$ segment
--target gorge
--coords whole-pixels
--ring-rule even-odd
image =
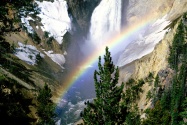
[[[37,0],[32,3],[34,7],[34,11],[28,11],[23,8],[19,10],[19,16],[22,29],[18,34],[14,33],[8,33],[11,35],[2,35],[5,40],[12,45],[15,45],[16,52],[11,55],[19,59],[17,63],[24,65],[28,70],[32,70],[28,78],[31,82],[21,78],[24,82],[37,90],[42,88],[46,82],[51,89],[53,95],[52,100],[57,104],[55,111],[57,114],[55,121],[57,125],[73,125],[80,120],[80,114],[86,106],[84,104],[87,100],[92,101],[95,97],[94,78],[93,80],[94,70],[98,69],[97,65],[99,56],[103,56],[105,51],[105,47],[108,46],[112,56],[115,65],[119,67],[119,83],[126,82],[130,79],[146,79],[151,72],[155,78],[158,73],[162,87],[169,86],[172,76],[173,71],[168,64],[168,58],[174,37],[177,32],[177,28],[181,20],[185,23],[183,16],[187,11],[187,1],[185,0],[125,0],[56,0],[52,1],[48,0]],[[147,93],[153,89],[155,85],[150,85],[147,81],[142,88],[143,92],[140,94],[140,98],[136,102],[140,111],[144,111],[148,108],[152,107],[152,101],[146,98]],[[35,92],[27,88],[21,92],[29,93],[28,96],[35,97]],[[2,69],[0,73],[4,77],[5,70],[15,75],[10,69],[8,70],[0,63]],[[164,71],[171,72],[167,77],[163,77]],[[141,117],[145,117],[145,113],[141,112]],[[34,114],[33,105],[31,114]],[[38,62],[38,56],[42,58]],[[38,117],[33,115],[36,119]]]

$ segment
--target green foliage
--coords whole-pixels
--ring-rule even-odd
[[[104,63],[102,66],[101,61],[101,57],[99,57],[99,64],[98,62],[99,71],[95,71],[94,76],[95,88],[96,94],[96,98],[92,103],[88,102],[86,103],[87,105],[82,115],[81,115],[83,120],[86,125],[105,125],[122,124],[123,121],[126,115],[126,107],[119,102],[122,100],[123,89],[124,85],[123,82],[120,86],[118,85],[117,87],[119,75],[119,69],[114,66],[107,46],[106,50],[106,54],[104,56]]]
[[[171,110],[172,124],[179,124],[179,121],[181,121],[181,118],[179,114],[180,114],[181,110],[181,106],[184,101],[185,97],[185,92],[186,76],[186,68],[184,68],[184,65],[182,65],[179,71],[179,72],[178,76],[177,73],[174,77],[171,90]]]
[[[0,55],[2,58],[3,54],[8,53],[12,52],[11,51],[11,47],[9,43],[4,41],[2,42],[0,42]]]
[[[30,36],[33,36],[31,37],[36,44],[40,44],[41,43],[41,39],[40,38],[37,34],[36,32],[32,32],[34,33]]]
[[[151,83],[152,83],[154,78],[154,74],[150,72],[148,76],[148,77],[145,78],[145,81],[150,83],[148,84],[151,85]]]
[[[50,88],[46,85],[48,84],[45,84],[44,88],[39,91],[39,95],[38,95],[37,99],[39,103],[37,111],[38,111],[37,113],[40,118],[38,125],[55,125],[55,123],[53,119],[55,116],[54,110],[55,106],[51,100],[52,95],[51,92]]]
[[[171,89],[166,89],[162,95],[160,103],[161,103],[163,110],[170,110],[171,104]]]
[[[11,46],[10,47],[10,52],[12,53],[16,53],[16,46],[14,42],[13,42]]]
[[[146,96],[146,99],[151,99],[152,98],[152,94],[150,90],[149,90]]]
[[[33,43],[40,44],[41,42],[41,40],[37,33],[35,31],[32,33],[28,33],[28,36],[35,42]]]
[[[182,22],[183,21],[181,21],[177,29],[177,31],[176,35],[175,35],[173,40],[172,45],[170,48],[170,54],[168,58],[168,61],[171,67],[172,68],[176,70],[178,69],[178,65],[181,54],[185,51],[186,47],[185,49],[186,44],[184,38],[184,26]]]
[[[166,90],[162,93],[163,92],[158,92],[158,94],[154,93],[154,102],[157,102],[156,103],[153,108],[147,110],[146,113],[147,117],[148,118],[143,121],[143,125],[156,124],[166,124],[166,125],[170,124],[175,125],[182,124],[182,125],[187,123],[184,123],[184,118],[186,118],[186,99],[185,101],[186,95],[186,89],[187,69],[187,64],[186,66],[187,60],[187,45],[185,40],[187,31],[182,21],[181,21],[179,25],[178,26],[176,34],[175,34],[173,42],[171,47],[170,48],[170,54],[168,60],[170,66],[174,71],[174,73],[173,78],[169,87],[164,89]],[[155,79],[154,86],[154,92],[160,83],[158,75]]]
[[[44,38],[48,38],[49,36],[49,32],[45,31],[44,32]]]
[[[13,53],[17,50],[15,50],[16,48],[14,42],[13,42],[12,46],[10,43],[6,42],[4,38],[1,38],[1,35],[0,38],[0,59],[3,55]]]
[[[18,15],[18,11],[22,8],[24,7],[25,8],[32,6],[32,0],[8,0],[6,1],[1,1],[0,6],[0,25],[1,23],[0,28],[0,35],[2,35],[6,33],[14,32],[18,32],[20,31],[20,27],[14,27],[14,23],[16,23],[18,19],[17,17]],[[14,13],[15,11],[15,14],[13,18],[10,18],[6,15],[10,14],[8,12],[11,7],[11,9]]]
[[[147,115],[147,117],[144,121],[143,119],[142,125],[167,125],[169,124],[171,119],[170,116],[169,111],[165,110],[162,109],[162,105],[161,107],[159,100],[157,103],[156,101],[155,107],[151,109],[147,109],[145,112]]]
[[[157,75],[154,82],[154,87],[158,87],[159,83],[160,83],[158,73]]]
[[[141,123],[140,118],[140,114],[139,114],[137,105],[135,105],[132,109],[132,111],[128,113],[128,114],[125,120],[125,125],[140,125]]]
[[[154,79],[154,87],[152,93],[150,90],[147,94],[147,99],[153,98],[152,103],[152,107],[146,110],[146,118],[140,122],[140,118],[138,110],[136,106],[136,102],[139,98],[139,95],[142,91],[141,87],[143,86],[144,82],[143,80],[138,80],[130,79],[126,84],[126,90],[124,94],[120,97],[116,104],[120,104],[121,108],[123,106],[120,110],[113,109],[113,105],[109,105],[108,101],[113,100],[114,97],[110,96],[112,92],[117,92],[110,89],[114,87],[114,86],[107,88],[108,84],[105,83],[110,83],[110,80],[118,81],[111,78],[117,78],[114,72],[113,72],[115,68],[112,67],[111,58],[107,58],[110,54],[106,48],[106,54],[104,59],[105,61],[104,66],[101,65],[101,56],[99,59],[99,72],[95,71],[94,77],[96,90],[96,98],[93,103],[87,102],[87,107],[82,114],[83,120],[85,124],[94,125],[106,125],[104,124],[110,125],[117,124],[134,125],[138,124],[147,125],[176,125],[180,124],[183,125],[187,124],[185,121],[187,118],[187,96],[186,98],[187,93],[186,89],[187,69],[187,45],[185,40],[187,31],[187,27],[181,21],[177,29],[177,32],[175,36],[171,47],[170,48],[170,54],[168,60],[170,66],[174,71],[173,78],[171,82],[170,86],[164,87],[160,87],[161,83],[158,73],[155,80],[151,72],[146,79],[147,82],[152,83]],[[114,117],[108,117],[113,110],[124,112],[123,113],[115,115],[121,118]],[[119,122],[114,120],[122,118],[124,119]],[[115,77],[110,78],[111,74],[114,74]],[[107,69],[105,66],[111,67]],[[118,68],[116,68],[116,72],[118,72]],[[185,19],[187,14],[184,15]],[[107,97],[113,97],[111,98],[105,98]],[[120,103],[118,103],[119,99]]]
[[[20,32],[21,26],[22,24],[20,22],[20,17],[25,16],[31,12],[34,12],[34,14],[39,14],[40,9],[37,6],[37,4],[33,4],[34,1],[32,0],[5,0],[0,3],[0,36],[1,37],[2,37],[6,34],[13,32]],[[34,40],[37,44],[39,44],[41,40],[35,34],[32,36]],[[13,12],[13,14],[11,13],[9,12]]]
[[[138,98],[139,100],[139,94],[143,92],[142,88],[141,88],[145,82],[144,81],[143,79],[136,81],[134,79],[130,79],[127,83],[127,85],[129,85],[125,92],[124,101],[125,99],[126,104],[130,109],[132,104],[133,105]]]
[[[52,42],[54,39],[54,37],[52,36],[48,38],[47,43],[48,45],[52,44]]]
[[[149,72],[148,78],[154,78],[153,73]]]
[[[0,43],[0,65],[4,68],[5,68],[10,72],[19,78],[23,80],[28,83],[29,83],[33,84],[32,83],[34,82],[29,79],[31,71],[26,68],[26,67],[19,63],[18,64],[18,59],[12,56],[11,57],[11,53],[15,53],[16,51],[14,42],[12,45],[11,45],[3,39]]]
[[[6,68],[9,72],[13,74],[24,81],[28,83],[33,84],[33,81],[31,80],[30,79],[31,70],[27,69],[25,66],[18,62],[19,59],[16,58],[11,56],[12,55],[10,55],[6,53],[7,54],[3,54],[0,58],[0,65],[4,68]]]
[[[161,88],[159,75],[157,74],[155,78],[154,79],[154,85],[153,90],[151,94],[152,98],[153,98],[152,101],[153,105],[159,100],[160,100],[163,92],[162,88]]]
[[[28,55],[28,56],[32,61],[33,56],[32,55]]]
[[[45,1],[54,2],[54,0],[38,0],[41,2]]]
[[[43,58],[41,56],[39,52],[36,56],[36,60],[37,64],[41,62]]]
[[[182,104],[182,108],[181,111],[179,115],[180,115],[182,119],[180,123],[182,125],[186,125],[187,123],[187,122],[183,121],[186,119],[187,119],[187,97],[186,97]]]
[[[182,119],[180,115],[181,110],[182,108],[181,106],[185,100],[184,101],[186,94],[186,88],[185,88],[187,76],[187,70],[186,63],[187,59],[186,56],[187,52],[183,50],[182,54],[181,52],[181,56],[182,58],[180,59],[184,61],[180,62],[183,64],[179,67],[179,70],[175,75],[172,82],[171,95],[171,110],[172,124],[179,124],[179,121],[183,120]]]
[[[95,71],[94,76],[95,85],[96,97],[93,102],[86,102],[87,108],[85,108],[83,113],[81,113],[81,116],[84,122],[84,124],[89,125],[111,125],[118,124],[133,125],[137,125],[141,124],[140,117],[140,113],[139,113],[137,105],[135,104],[137,99],[139,99],[139,95],[142,91],[143,93],[142,87],[145,83],[143,79],[142,79],[135,81],[134,79],[130,79],[126,84],[126,90],[124,94],[123,89],[124,86],[123,83],[120,85],[118,83],[119,74],[119,70],[117,66],[117,69],[113,64],[111,56],[110,58],[110,53],[106,47],[106,53],[104,56],[104,63],[105,64],[101,65],[101,57],[99,57],[99,64],[98,62],[99,71]]]
[[[20,90],[21,90],[20,85],[19,87],[17,83],[16,85],[16,81],[12,80],[13,79],[8,78],[5,76],[0,74],[0,109],[1,125],[19,125],[17,124],[24,125],[22,124],[30,125],[30,122],[34,122],[37,120],[32,118],[31,118],[27,115],[31,112],[29,108],[29,105],[32,105],[31,99],[26,99]]]
[[[17,9],[22,7],[25,6],[29,6],[32,2],[32,0],[11,0],[11,2],[10,3],[14,5]]]

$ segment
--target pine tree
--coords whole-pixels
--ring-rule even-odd
[[[146,112],[146,120],[145,118],[142,122],[142,125],[169,125],[171,120],[170,113],[168,110],[164,110],[161,105],[160,102],[161,101],[158,101],[154,104],[156,105],[152,108],[150,108],[146,109],[145,114]],[[174,125],[176,125],[175,123]]]
[[[53,119],[55,115],[54,110],[55,107],[54,106],[53,102],[51,100],[52,95],[51,93],[51,89],[49,88],[47,84],[45,84],[44,88],[39,91],[39,95],[38,95],[37,99],[39,103],[38,108],[38,115],[40,118],[38,125],[55,125],[55,123]]]
[[[182,120],[180,122],[181,125],[186,125],[187,123],[185,119],[187,119],[187,97],[186,97],[182,104],[182,111],[180,113],[181,118],[182,116]]]
[[[102,66],[101,61],[101,57],[99,57],[98,67],[99,67],[98,71],[95,71],[94,76],[95,87],[96,95],[96,99],[93,100],[93,102],[88,102],[86,103],[87,107],[81,115],[82,118],[84,122],[84,124],[89,125],[108,125],[121,124],[124,120],[126,112],[127,111],[125,106],[121,104],[122,100],[124,84],[119,85],[118,82],[119,75],[119,71],[118,67],[116,68],[112,61],[111,55],[109,51],[108,52],[108,47],[106,47],[106,53],[104,56],[104,63]]]

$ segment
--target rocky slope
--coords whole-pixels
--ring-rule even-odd
[[[1,97],[0,106],[1,118],[4,119],[1,123],[2,125],[7,124],[34,124],[38,121],[37,110],[38,101],[36,99],[39,91],[45,84],[48,84],[53,92],[59,84],[60,79],[63,73],[65,60],[64,56],[66,53],[66,48],[70,38],[69,32],[61,32],[57,30],[53,29],[47,24],[49,22],[41,22],[45,15],[49,16],[52,20],[62,24],[59,30],[63,30],[64,26],[70,25],[63,22],[58,17],[54,18],[49,15],[49,11],[40,10],[37,5],[28,1],[20,1],[17,3],[19,1],[4,1],[0,5],[1,9],[0,32],[0,93]],[[67,5],[64,1],[54,3],[46,2],[43,3],[50,4],[54,4],[54,11],[56,10],[55,5],[57,6],[62,4]],[[65,9],[63,13],[67,13],[66,5],[65,7],[60,9]],[[44,14],[42,19],[39,14]],[[64,36],[62,42],[62,35]],[[49,29],[51,31],[49,34]],[[42,5],[43,9],[45,9]],[[60,36],[58,33],[60,32]]]
[[[187,4],[185,0],[179,0],[181,1],[175,0],[164,0],[166,1],[158,0],[153,0],[149,1],[145,0],[129,0],[129,4],[127,8],[127,20],[130,24],[131,23],[136,20],[140,19],[140,18],[145,16],[148,13],[146,12],[153,14],[151,15],[156,15],[157,17],[161,17],[165,15],[166,14],[168,15],[168,19],[170,20],[174,20],[175,19],[185,12],[186,12],[186,8]]]
[[[13,92],[24,94],[23,99],[29,99],[32,101],[25,105],[26,107],[29,106],[29,109],[22,109],[24,110],[28,110],[28,114],[32,121],[33,118],[33,124],[35,124],[38,118],[36,115],[36,104],[37,106],[36,96],[38,93],[39,89],[43,87],[45,83],[49,85],[53,92],[60,84],[61,80],[65,77],[63,72],[67,73],[73,66],[74,68],[76,64],[72,62],[78,62],[78,57],[80,57],[80,51],[77,44],[80,40],[83,34],[88,31],[90,23],[91,14],[93,10],[100,0],[93,1],[89,0],[85,1],[85,0],[72,1],[58,0],[53,1],[48,0],[44,1],[41,0],[33,2],[32,5],[26,6],[29,2],[25,4],[23,8],[16,8],[16,12],[10,8],[8,8],[7,18],[13,19],[16,17],[18,21],[15,24],[16,27],[22,26],[19,28],[19,32],[3,32],[3,27],[10,23],[4,24],[1,19],[0,24],[0,39],[1,37],[0,46],[0,79],[2,83],[8,79],[9,84],[5,85],[1,83],[0,86],[3,93],[1,93],[3,99],[4,98],[4,94],[9,96],[5,96],[5,97],[12,96]],[[8,56],[4,56],[4,49],[3,47],[14,48],[14,52],[8,53]],[[6,2],[1,4],[9,6]],[[19,102],[21,100],[14,100]],[[77,34],[73,36],[71,34]],[[12,4],[10,1],[10,6]]]
[[[141,30],[143,31],[139,31],[139,36],[136,35],[132,36],[138,39],[133,42],[132,42],[126,47],[124,48],[128,48],[128,49],[121,52],[117,65],[119,66],[123,66],[128,63],[131,62],[136,59],[140,58],[145,55],[149,54],[154,48],[154,47],[158,42],[162,40],[165,33],[168,32],[166,29],[168,30],[170,29],[170,25],[169,24],[171,23],[181,16],[185,12],[187,11],[187,4],[185,0],[179,1],[174,1],[176,0],[170,1],[170,0],[162,2],[161,1],[159,2],[155,0],[149,1],[144,0],[140,1],[135,1],[131,0],[133,1],[129,1],[129,5],[127,6],[126,13],[127,17],[126,22],[127,24],[132,25],[139,24],[143,20],[142,24],[147,25]],[[136,49],[133,48],[136,46]],[[154,7],[151,6],[154,5]]]
[[[170,29],[166,32],[166,33],[161,41],[155,46],[153,51],[147,55],[145,55],[139,59],[136,60],[120,68],[120,81],[126,81],[130,78],[139,79],[144,79],[150,74],[148,73],[153,73],[155,78],[158,73],[160,78],[162,82],[162,87],[166,85],[167,87],[169,83],[169,82],[172,78],[172,69],[169,68],[168,61],[168,56],[170,52],[170,47],[173,40],[174,36],[176,33],[176,29],[180,19],[181,21],[181,17],[187,10],[187,2],[184,0],[171,0],[161,1],[153,0],[149,1],[145,0],[138,1],[134,0],[130,0],[129,3],[127,14],[127,22],[130,24],[144,16],[145,12],[149,11],[150,12],[158,18],[167,15],[167,20],[171,21],[171,24],[166,27]],[[144,110],[149,107],[151,106],[151,101],[146,99],[146,95],[148,91],[153,89],[153,85],[150,86],[148,82],[143,86],[143,92],[140,96],[140,101],[139,99],[138,104],[139,108]],[[133,48],[133,44],[138,43],[138,40],[133,43],[128,45],[127,48],[132,49],[135,54],[137,50]],[[127,55],[123,56],[123,60],[128,59],[128,56],[132,56],[130,55],[134,53],[123,53]],[[141,41],[141,44],[136,44],[136,48],[147,45]],[[163,77],[165,72],[166,72],[165,77]]]
[[[126,81],[130,78],[139,79],[144,79],[150,74],[148,73],[153,73],[155,78],[159,72],[165,72],[163,71],[172,72],[168,65],[168,56],[170,52],[169,49],[170,45],[176,32],[177,23],[170,31],[170,32],[167,33],[162,41],[160,41],[160,43],[156,45],[155,49],[149,54],[145,56],[140,59],[134,61],[126,66],[120,68],[120,77],[121,81]],[[140,99],[138,103],[139,108],[144,110],[148,107],[149,107],[151,103],[148,103],[146,97],[147,92],[153,88],[153,86],[150,86],[148,82],[143,86],[143,92],[140,96]],[[165,78],[164,79],[165,81]]]
[[[187,2],[184,0],[179,1],[173,0],[164,1],[164,4],[163,2],[159,2],[155,0],[149,1],[137,1],[131,0],[129,1],[129,5],[127,8],[127,18],[128,23],[133,23],[135,20],[140,19],[146,14],[147,10],[153,12],[153,15],[156,14],[158,19],[160,18],[158,17],[164,17],[162,16],[167,15],[167,20],[173,22],[165,28],[169,28],[164,37],[155,48],[154,51],[138,60],[135,61],[128,65],[132,66],[134,70],[136,78],[142,78],[146,76],[149,72],[154,71],[154,72],[166,67],[167,65],[167,56],[169,52],[169,45],[173,39],[175,33],[176,25],[176,20],[182,16],[187,10]],[[126,48],[128,48],[127,52],[132,52],[130,53],[122,53],[126,56],[120,55],[123,56],[122,60],[124,59],[125,60],[137,51],[138,51],[138,48],[142,48],[146,46],[146,42],[144,40],[139,44],[138,45],[139,40],[137,40],[128,45]],[[123,67],[120,69],[124,69],[123,65],[119,65]],[[134,47],[135,43],[136,45],[136,50]],[[134,51],[131,51],[128,49],[132,49]],[[154,7],[150,6],[154,4]],[[133,67],[132,64],[136,64]],[[118,64],[121,61],[119,60]],[[141,66],[138,66],[139,63]],[[153,38],[152,41],[154,40]],[[133,72],[132,70],[131,73]]]

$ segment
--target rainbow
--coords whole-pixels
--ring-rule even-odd
[[[120,34],[115,35],[112,39],[109,40],[103,45],[98,48],[90,55],[85,60],[84,59],[80,65],[77,65],[77,67],[84,67],[90,65],[91,65],[97,61],[99,56],[104,54],[105,52],[105,47],[108,46],[110,51],[111,48],[113,48],[124,41],[128,39],[128,37],[132,36],[134,34],[138,31],[143,28],[157,19],[157,16],[153,15],[153,13],[150,13],[137,22],[134,23],[124,28],[124,30],[122,30]],[[79,78],[88,70],[84,68],[77,70],[71,72],[68,76],[64,82],[58,90],[56,90],[56,94],[54,99],[53,100],[58,103],[65,95],[67,91],[76,81]]]

